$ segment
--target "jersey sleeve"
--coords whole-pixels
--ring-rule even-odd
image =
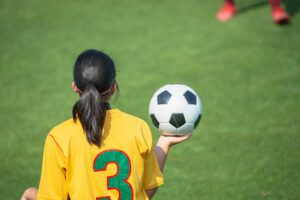
[[[53,136],[50,133],[47,137],[45,144],[43,158],[42,169],[39,188],[38,195],[38,200],[50,200],[67,199],[68,195],[66,185],[66,160],[60,147]]]
[[[144,167],[144,175],[143,188],[146,189],[151,189],[159,186],[163,184],[163,177],[158,164],[154,150],[152,142],[152,135],[150,129],[146,123],[143,123],[142,128],[142,130],[146,145],[148,146],[148,151],[145,158]]]

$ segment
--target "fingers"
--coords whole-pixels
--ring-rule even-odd
[[[182,142],[190,138],[192,135],[190,132],[189,134],[181,136],[177,136],[176,138],[178,143]]]
[[[180,143],[188,139],[192,136],[192,133],[187,133],[189,134],[181,135],[169,135],[171,134],[165,135],[161,135],[160,140],[162,142],[169,145],[169,146],[173,146],[172,145]]]

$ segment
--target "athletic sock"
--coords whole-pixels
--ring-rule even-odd
[[[233,5],[235,4],[234,1],[235,0],[225,0],[225,3]]]
[[[281,0],[269,0],[269,3],[272,9],[273,10],[277,9],[281,7]]]

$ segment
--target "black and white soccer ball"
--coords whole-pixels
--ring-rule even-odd
[[[183,135],[192,132],[194,128],[196,128],[199,123],[201,119],[202,111],[202,106],[200,98],[195,91],[191,88],[185,85],[179,84],[169,84],[160,88],[155,92],[150,101],[149,108],[149,114],[153,124],[158,129],[168,135]]]

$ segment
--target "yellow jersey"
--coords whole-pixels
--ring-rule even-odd
[[[51,130],[46,139],[44,150],[42,169],[38,195],[38,200],[55,200],[68,199],[68,195],[73,200],[148,200],[145,190],[154,188],[163,184],[163,178],[153,148],[151,131],[146,123],[142,120],[136,117],[123,112],[117,109],[107,110],[103,131],[102,141],[100,148],[95,145],[89,144],[79,120],[74,123],[72,118],[60,124]]]

